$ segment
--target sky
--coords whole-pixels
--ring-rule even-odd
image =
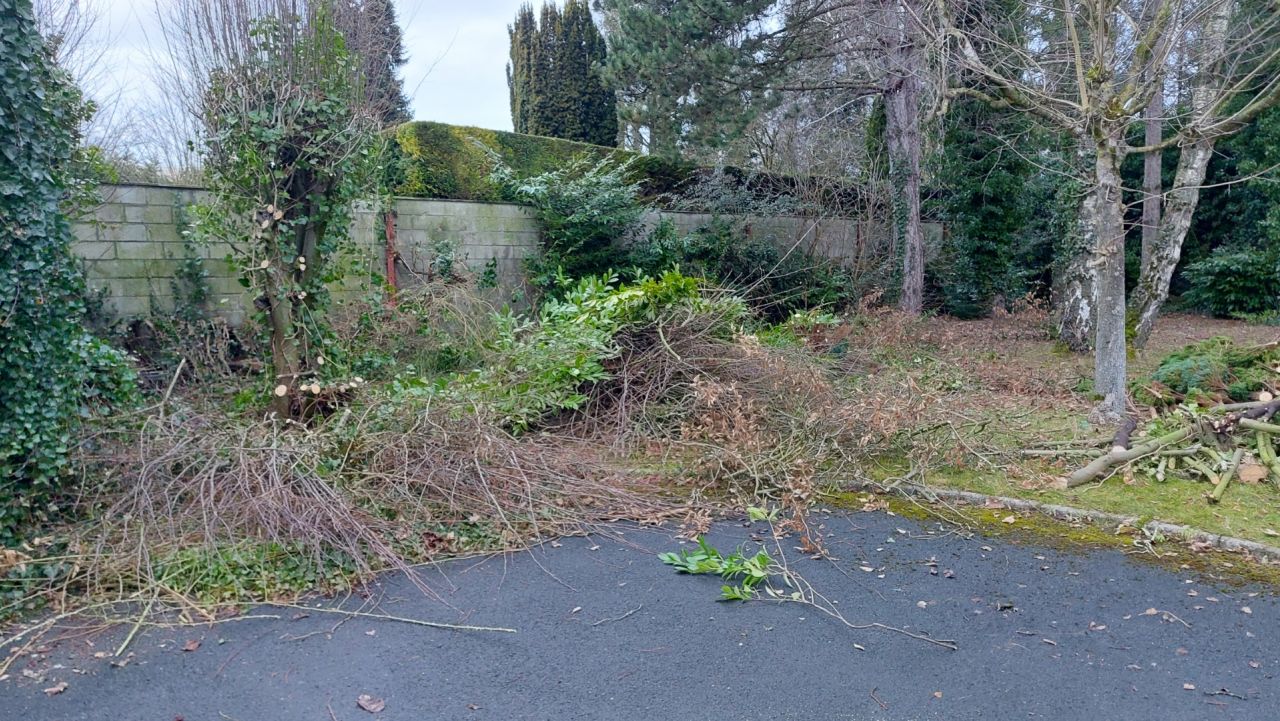
[[[508,49],[507,27],[523,0],[395,0],[408,61],[401,71],[416,120],[429,120],[504,130],[511,130],[505,71]],[[117,94],[126,104],[152,90],[147,78],[155,56],[165,48],[156,17],[156,4],[166,0],[92,0],[105,16],[95,32],[95,40],[101,47],[102,57],[87,83],[91,95]]]

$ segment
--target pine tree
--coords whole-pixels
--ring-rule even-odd
[[[536,20],[532,5],[522,5],[513,24],[509,25],[510,55],[507,71],[513,126],[516,132],[550,136],[603,145],[615,145],[617,133],[615,93],[606,86],[598,70],[606,59],[606,43],[595,25],[587,0],[568,0],[563,9],[552,3],[544,3]]]

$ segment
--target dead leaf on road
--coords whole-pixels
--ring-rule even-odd
[[[367,694],[361,694],[356,701],[357,705],[362,709],[372,714],[380,713],[385,707],[385,700],[373,697]]]
[[[51,697],[62,693],[67,689],[69,685],[66,681],[62,681],[51,687],[43,689],[43,691],[46,695]]]
[[[198,639],[188,639],[182,647],[182,651],[187,652],[192,652],[198,650],[201,645],[201,641]]]
[[[1014,515],[1009,515],[1000,520],[1002,523],[1009,524],[1014,524],[1017,520]]]

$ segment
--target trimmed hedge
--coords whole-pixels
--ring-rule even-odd
[[[507,192],[490,178],[492,164],[485,148],[492,150],[520,177],[538,175],[558,168],[583,155],[592,163],[612,156],[622,163],[632,159],[632,182],[640,184],[642,198],[664,204],[679,200],[683,190],[696,180],[710,176],[716,171],[680,161],[673,161],[619,149],[547,137],[422,121],[403,124],[394,130],[398,158],[391,186],[395,194],[412,197],[482,201],[511,201]],[[833,178],[799,178],[727,167],[720,169],[730,182],[760,198],[804,195],[829,208],[861,209],[862,194],[859,187]]]

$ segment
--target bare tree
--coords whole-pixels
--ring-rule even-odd
[[[1078,253],[1067,264],[1057,304],[1063,338],[1075,348],[1095,344],[1095,391],[1104,398],[1100,410],[1103,417],[1118,417],[1126,411],[1126,299],[1124,273],[1125,228],[1120,165],[1126,155],[1180,147],[1179,170],[1134,300],[1138,332],[1147,333],[1164,299],[1215,140],[1241,126],[1280,98],[1280,76],[1276,76],[1277,17],[1274,11],[1243,12],[1239,0],[1159,0],[1153,10],[1137,0],[1064,0],[1058,5],[1028,6],[1026,12],[994,13],[990,7],[938,0],[936,16],[939,39],[951,64],[985,85],[962,84],[948,90],[951,95],[974,95],[994,105],[1028,112],[1077,138],[1086,181],[1079,222]],[[1179,131],[1156,144],[1133,147],[1126,142],[1126,133],[1162,91],[1162,78],[1178,45],[1186,48],[1184,57],[1193,64],[1191,105],[1172,123]]]

